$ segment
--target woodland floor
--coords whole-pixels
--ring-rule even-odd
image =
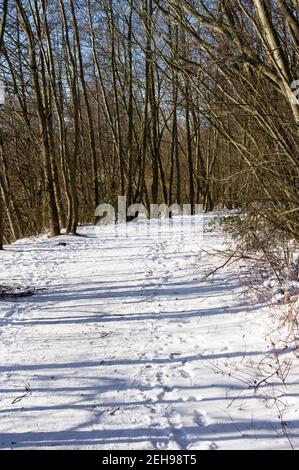
[[[51,241],[44,236],[22,240],[8,247],[0,255],[0,285],[18,286],[20,291],[35,291],[35,295],[26,297],[10,296],[0,298],[0,448],[29,449],[289,449],[291,445],[299,449],[299,365],[291,351],[283,348],[276,351],[278,362],[284,366],[293,363],[284,386],[276,375],[256,389],[251,385],[260,381],[271,369],[271,346],[269,332],[269,309],[251,301],[244,294],[243,274],[247,267],[232,265],[205,280],[204,276],[212,267],[224,261],[213,255],[213,250],[226,247],[229,243],[217,225],[209,225],[213,216],[204,216],[204,239],[200,240],[196,219],[173,219],[171,223],[144,222],[127,226],[85,227],[80,229],[81,237],[62,236]]]

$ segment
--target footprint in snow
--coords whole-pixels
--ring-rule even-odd
[[[217,450],[218,448],[218,447],[215,442],[209,441],[197,441],[199,442],[190,443],[192,444],[188,445],[187,450]]]
[[[201,412],[195,411],[194,418],[194,423],[198,425],[199,426],[204,427],[209,425],[213,422],[205,412]]]
[[[180,369],[179,372],[182,377],[190,380],[191,384],[192,382],[192,378],[191,374],[184,369]]]
[[[167,414],[167,418],[170,426],[171,428],[171,433],[170,437],[173,436],[174,441],[175,441],[180,449],[187,449],[190,442],[189,438],[186,433],[184,429],[184,426],[182,422],[182,418],[180,413],[175,411],[174,409]]]

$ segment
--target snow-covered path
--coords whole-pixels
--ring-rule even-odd
[[[203,283],[201,279],[215,259],[207,253],[201,253],[202,243],[188,224],[182,231],[179,221],[175,219],[170,230],[155,224],[147,236],[146,223],[129,226],[130,237],[115,237],[117,226],[82,228],[83,237],[61,237],[52,241],[43,237],[19,241],[1,254],[0,284],[13,283],[45,289],[33,297],[0,302],[0,448],[117,449],[175,449],[290,448],[287,437],[282,431],[277,407],[266,402],[262,393],[256,393],[239,379],[252,380],[256,373],[255,363],[270,352],[265,337],[266,311],[245,304],[236,266],[220,272]],[[299,444],[298,421],[298,367],[294,367],[290,375],[287,395],[279,381],[271,385],[287,402],[288,431],[296,448]],[[225,243],[223,235],[215,228],[211,232],[206,217],[204,246],[209,252]],[[232,371],[238,378],[216,372],[216,368]]]

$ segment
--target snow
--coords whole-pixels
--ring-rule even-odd
[[[20,298],[8,298],[0,300],[0,448],[12,449],[286,449],[299,447],[298,418],[299,375],[298,360],[291,350],[277,343],[274,353],[269,332],[271,321],[268,308],[245,297],[241,273],[247,268],[232,264],[203,281],[210,268],[222,262],[212,251],[224,249],[230,244],[216,224],[208,225],[215,215],[205,215],[203,241],[191,223],[183,225],[178,217],[170,223],[145,222],[126,226],[85,227],[80,230],[81,237],[64,236],[50,240],[43,236],[22,240],[8,247],[0,255],[1,266],[0,285],[16,285],[37,290],[35,296]],[[275,363],[282,370],[288,370],[284,385],[275,372]],[[256,385],[274,371],[274,375],[266,382]]]

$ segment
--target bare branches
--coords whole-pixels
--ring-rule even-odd
[[[2,0],[2,5],[0,10],[2,13],[2,15],[0,21],[0,53],[2,50],[4,40],[4,36],[6,24],[8,9],[8,0]]]
[[[119,194],[127,195],[129,203],[142,202],[148,205],[152,202],[203,204],[207,212],[218,206],[245,208],[255,200],[261,213],[270,215],[265,203],[272,207],[269,223],[286,228],[292,236],[298,237],[298,188],[299,168],[297,103],[291,103],[290,86],[298,71],[296,2],[275,2],[234,0],[217,2],[182,0],[133,0],[98,2],[91,0],[67,0],[12,2],[9,14],[4,14],[9,1],[1,0],[4,8],[0,32],[3,39],[1,76],[5,79],[8,95],[2,114],[4,160],[14,162],[5,169],[5,194],[13,187],[15,200],[9,204],[9,195],[4,200],[6,239],[40,230],[50,226],[52,234],[57,234],[61,226],[74,233],[78,222],[89,222],[98,203],[115,202]],[[14,221],[14,213],[21,213],[19,232]]]

